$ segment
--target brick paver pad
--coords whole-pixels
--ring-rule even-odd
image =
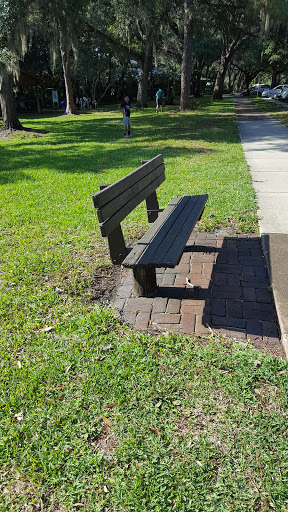
[[[282,349],[279,339],[279,332],[272,294],[269,284],[259,237],[255,235],[243,235],[227,236],[216,234],[193,233],[190,237],[180,262],[174,269],[157,269],[158,292],[154,298],[133,297],[132,286],[132,272],[130,271],[118,291],[114,306],[124,320],[133,325],[136,330],[150,330],[171,331],[187,334],[204,334],[213,330],[237,339],[250,340],[261,348],[265,345],[269,352],[281,353]]]

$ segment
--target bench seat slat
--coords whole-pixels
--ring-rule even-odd
[[[143,253],[149,245],[151,238],[155,237],[165,222],[170,217],[182,198],[180,197],[174,197],[170,202],[165,209],[159,216],[158,218],[144,235],[141,239],[133,248],[129,253],[123,262],[123,266],[130,268],[133,268]]]
[[[100,208],[108,202],[113,199],[121,193],[128,189],[136,183],[141,179],[151,172],[153,173],[155,168],[159,166],[164,163],[163,155],[159,154],[154,158],[142,165],[137,169],[121,179],[117,182],[108,186],[103,190],[94,195],[93,196],[93,202],[95,208]]]
[[[129,201],[117,211],[100,226],[102,236],[104,237],[109,235],[120,223],[129,213],[145,199],[158,187],[165,181],[165,176],[166,175],[162,174],[156,178],[156,179],[143,189]]]
[[[186,219],[178,233],[173,239],[171,243],[170,249],[166,252],[165,257],[162,258],[161,262],[163,267],[170,267],[171,265],[178,264],[179,261],[188,239],[196,223],[201,216],[208,198],[208,195],[202,195],[196,196],[197,200],[193,206],[189,216]]]
[[[99,222],[103,222],[110,217],[115,213],[123,206],[128,203],[131,198],[139,197],[139,204],[147,197],[143,197],[142,191],[151,183],[155,183],[156,178],[162,175],[163,181],[165,180],[164,170],[165,170],[164,164],[163,164],[154,169],[154,173],[150,173],[143,177],[137,182],[133,184],[130,188],[120,193],[110,201],[108,202],[99,209],[97,211]],[[133,209],[136,207],[134,205]],[[140,196],[137,195],[140,193]]]
[[[173,267],[178,263],[190,234],[203,211],[208,195],[202,195],[200,196],[185,196],[181,198],[175,198],[168,206],[169,212],[164,211],[154,224],[128,255],[123,262],[124,266],[132,268],[136,265],[140,267]]]

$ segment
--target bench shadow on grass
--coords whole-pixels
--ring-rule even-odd
[[[181,260],[178,268],[166,270],[166,276],[173,272],[177,273],[175,285],[171,286],[163,284],[159,285],[157,296],[162,297],[181,300],[182,318],[185,305],[187,315],[191,306],[190,314],[195,316],[196,331],[204,333],[208,326],[213,330],[234,338],[250,339],[254,346],[279,356],[283,356],[282,346],[279,340],[279,331],[272,293],[269,287],[269,282],[262,252],[260,238],[256,236],[246,237],[227,237],[217,240],[204,235],[200,233],[200,238],[194,242],[190,241],[184,251],[182,260],[187,261],[187,254],[192,253],[192,271],[187,277],[187,272],[181,275]],[[186,277],[196,285],[193,289],[186,282]]]

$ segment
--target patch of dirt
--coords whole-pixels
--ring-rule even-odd
[[[107,303],[112,303],[115,297],[117,291],[120,286],[123,279],[128,272],[128,270],[120,266],[104,266],[97,268],[92,284],[91,289],[91,300],[103,305],[107,305]]]
[[[34,130],[27,128],[22,129],[24,130],[0,130],[0,140],[21,139],[34,138],[43,136],[49,133],[43,130]]]
[[[2,492],[2,496],[8,499],[11,506],[21,512],[36,512],[40,511],[45,512],[69,512],[57,500],[52,503],[50,497],[52,493],[48,491],[43,495],[40,496],[39,490],[35,484],[27,480],[26,481],[19,478],[4,485],[1,490]],[[24,504],[23,501],[19,507],[18,498],[22,496],[25,500]]]
[[[109,429],[109,427],[105,425],[102,429],[100,433],[96,438],[90,440],[89,446],[93,449],[105,453],[106,455],[110,455],[114,452],[118,445],[118,441],[113,431]]]

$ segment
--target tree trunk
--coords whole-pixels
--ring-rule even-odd
[[[191,76],[192,68],[192,47],[193,25],[191,11],[191,0],[184,0],[184,29],[183,52],[182,58],[181,77],[181,87],[180,106],[180,110],[182,111],[190,107]]]
[[[63,69],[65,86],[66,98],[66,114],[75,114],[75,108],[73,94],[73,90],[70,69],[68,55],[69,52],[64,30],[62,26],[60,28],[60,49]]]
[[[213,99],[222,99],[223,90],[225,77],[226,74],[229,61],[229,57],[226,55],[224,55],[222,53],[221,57],[219,69],[217,74],[215,83],[213,91]]]
[[[217,74],[215,83],[213,91],[213,99],[222,99],[223,90],[225,77],[229,63],[230,63],[232,58],[239,47],[247,38],[247,35],[243,35],[239,32],[235,38],[230,44],[228,43],[229,37],[226,33],[222,35],[222,50],[219,69]]]
[[[138,85],[137,96],[137,106],[142,107],[147,107],[148,87],[148,83],[149,73],[152,69],[153,49],[153,41],[152,37],[147,38],[144,60],[140,63],[141,68],[140,73],[140,77]]]
[[[3,125],[3,130],[19,130],[23,128],[18,118],[14,93],[13,90],[13,75],[10,73],[8,73],[6,67],[2,64],[0,68],[1,75],[0,76],[0,101],[2,113]]]

